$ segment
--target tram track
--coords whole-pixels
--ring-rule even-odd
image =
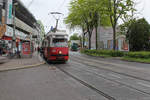
[[[96,92],[102,96],[109,100],[117,100],[114,95],[110,95],[108,92],[104,91],[103,91],[99,88],[93,84],[83,79],[77,75],[72,73],[71,71],[68,70],[63,67],[62,67],[57,64],[52,65],[54,66],[58,69],[65,74],[78,82],[83,85],[92,90]],[[110,79],[106,77],[100,76],[99,74],[91,72],[92,71],[86,70],[82,68],[82,70],[86,71],[86,72],[94,74],[106,80],[107,80],[123,85],[126,87],[131,89],[137,91],[142,94],[149,95],[150,97],[150,93],[146,92],[131,86],[123,83],[121,82],[116,81],[112,79]],[[110,69],[100,68],[96,66],[93,65],[92,67],[96,67],[96,68],[105,70],[110,71],[114,73],[115,73],[129,77],[136,79],[145,81],[150,82],[150,80],[148,80],[134,76],[123,73],[122,73],[115,71],[114,71]],[[78,57],[74,58],[73,57],[73,62],[75,62],[86,65],[87,66],[91,67],[92,66],[86,63],[82,61],[84,60],[85,62],[85,60]],[[67,67],[66,68],[71,65],[66,64]],[[72,71],[75,70],[77,69],[73,69],[71,68]],[[79,68],[78,70],[80,70]]]
[[[80,58],[82,57],[76,57],[74,56],[70,59],[74,59],[72,60],[86,65],[91,67],[95,67],[95,68],[104,70],[112,72],[118,74],[122,75],[136,79],[148,82],[150,82],[150,80],[139,77],[132,75],[120,72],[112,70],[108,68],[100,67],[95,65],[87,64],[89,63],[89,58],[88,60],[86,59]],[[104,65],[106,64],[99,62],[100,63],[96,62],[95,62],[91,60],[90,61],[91,62],[93,62],[99,64],[104,64]],[[106,66],[110,65],[112,64],[108,64]]]
[[[94,91],[103,96],[109,100],[117,100],[119,99],[113,96],[115,95],[110,95],[108,92],[104,91],[97,87],[98,86],[91,83],[86,80],[82,79],[82,77],[78,77],[80,76],[74,74],[73,72],[72,74],[72,70],[74,72],[84,73],[82,69],[82,72],[80,68],[76,68],[74,69],[71,67],[69,66],[71,65],[66,65],[64,69],[64,67],[61,67],[61,65],[56,65],[58,64],[54,65],[55,67],[64,73],[68,76],[72,78],[81,84],[85,86]],[[139,89],[133,87],[129,85],[125,84],[121,82],[115,81],[106,77],[100,76],[99,74],[93,73],[91,71],[83,70],[89,73],[95,74],[97,76],[106,80],[110,81],[114,83],[117,83],[127,88],[129,88],[133,90],[134,91],[136,91],[144,95],[146,95],[150,96],[150,93],[143,91]],[[67,69],[69,68],[71,68],[71,71]]]
[[[90,84],[83,80],[82,80],[79,78],[73,75],[69,72],[63,69],[64,68],[57,67],[58,69],[64,73],[77,81],[81,84],[91,89],[101,95],[109,100],[117,100],[115,98],[105,93],[98,89],[94,86]]]
[[[55,66],[57,65],[51,65],[54,66],[62,72],[68,76],[75,80],[81,84],[94,91],[104,97],[109,100],[117,100],[115,98],[105,93],[98,89],[94,86],[90,84],[89,85],[86,81],[82,80],[79,78],[73,75],[67,71],[66,71],[60,67]],[[44,62],[48,65],[50,64],[46,61]]]
[[[149,92],[145,92],[145,91],[139,89],[129,85],[122,82],[117,81],[106,77],[101,75],[101,74],[96,73],[92,71],[88,70],[84,68],[79,67],[75,66],[77,67],[72,68],[74,67],[70,67],[73,69],[80,71],[81,69],[86,72],[94,74],[97,76],[110,81],[120,84],[132,89],[140,92],[144,94],[150,95],[150,93]],[[78,62],[77,61],[77,63],[78,63]]]
[[[115,98],[101,91],[94,86],[90,84],[89,85],[86,81],[82,80],[79,78],[73,75],[67,71],[66,71],[62,68],[61,67],[57,67],[57,65],[52,65],[50,66],[54,66],[62,72],[68,76],[75,80],[81,84],[94,91],[104,97],[109,100],[117,100]],[[49,64],[49,63],[45,61],[48,66]]]

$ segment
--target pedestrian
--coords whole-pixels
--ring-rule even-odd
[[[41,48],[37,47],[38,54],[40,50],[39,49]]]
[[[2,48],[0,46],[0,55],[2,55]]]
[[[18,58],[21,58],[21,55],[19,50],[18,49],[17,54]]]

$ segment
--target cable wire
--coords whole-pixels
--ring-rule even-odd
[[[66,0],[63,0],[63,1],[60,5],[57,10],[61,10],[59,9],[65,4]]]
[[[32,4],[34,0],[33,0],[29,3],[28,7],[30,7]]]

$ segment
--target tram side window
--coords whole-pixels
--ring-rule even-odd
[[[51,39],[49,37],[48,44],[49,48],[51,45]]]

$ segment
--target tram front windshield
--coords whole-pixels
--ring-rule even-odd
[[[68,47],[67,40],[68,39],[53,39],[53,44],[52,42],[53,46],[54,47]]]

